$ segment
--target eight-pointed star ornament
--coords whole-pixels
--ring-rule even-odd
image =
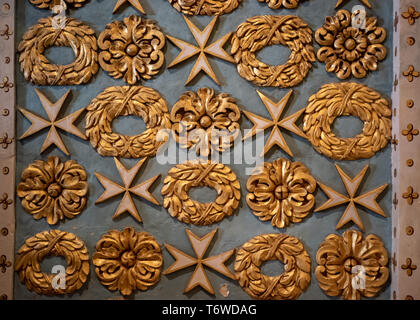
[[[184,293],[191,291],[194,287],[200,286],[208,292],[213,295],[215,294],[214,290],[203,267],[206,266],[234,280],[235,280],[235,277],[229,269],[225,266],[225,262],[232,256],[235,250],[234,249],[215,256],[204,258],[204,256],[217,230],[216,229],[201,238],[197,236],[189,230],[186,230],[187,235],[193,249],[197,257],[195,258],[168,244],[164,244],[166,248],[176,260],[164,273],[167,275],[180,270],[196,265],[195,269],[184,291]]]
[[[388,184],[385,184],[375,189],[356,197],[356,194],[367,171],[369,166],[367,164],[363,170],[352,179],[336,164],[336,168],[347,191],[348,196],[342,195],[331,188],[318,182],[318,183],[321,188],[330,199],[314,211],[318,212],[338,206],[349,203],[344,213],[338,223],[336,227],[337,230],[341,228],[350,221],[352,221],[364,232],[364,227],[357,210],[356,205],[357,204],[362,206],[381,216],[386,217],[386,215],[375,199],[387,188]]]
[[[70,155],[57,130],[57,128],[76,136],[87,141],[87,137],[73,124],[79,116],[85,109],[85,108],[80,109],[72,114],[61,119],[57,119],[59,113],[62,108],[64,103],[70,92],[69,89],[57,102],[53,103],[43,94],[37,88],[35,90],[49,119],[49,121],[22,108],[19,108],[20,112],[31,122],[31,125],[27,131],[19,138],[21,140],[38,132],[48,127],[49,127],[49,131],[41,149],[41,154],[51,145],[56,145],[61,151],[67,155]]]
[[[118,0],[114,8],[113,13],[115,13],[120,7],[122,5],[127,2],[133,6],[142,13],[145,14],[146,14],[144,10],[139,1],[140,0]]]
[[[232,32],[228,34],[211,44],[207,46],[207,43],[217,20],[217,15],[207,26],[203,31],[200,31],[188,18],[184,17],[188,27],[193,35],[198,45],[198,47],[186,42],[170,36],[167,36],[170,41],[178,47],[181,51],[177,57],[172,61],[168,68],[170,68],[198,54],[199,55],[195,63],[185,84],[186,85],[192,81],[199,73],[200,71],[204,71],[209,76],[219,85],[220,84],[207,58],[207,54],[211,55],[223,60],[234,63],[234,59],[222,48],[231,36]]]
[[[371,3],[370,5],[369,0],[358,0],[360,1],[365,5],[370,8],[372,8]],[[343,4],[346,0],[338,0],[337,5],[336,3],[336,8],[337,8]]]
[[[140,169],[147,158],[141,159],[135,166],[128,170],[117,158],[114,158],[116,166],[122,179],[124,185],[122,186],[116,183],[96,172],[95,175],[105,189],[104,193],[100,196],[96,202],[96,204],[101,203],[122,193],[124,193],[123,198],[115,212],[113,219],[115,219],[125,212],[127,212],[140,223],[142,220],[130,194],[134,194],[149,201],[150,202],[156,205],[160,205],[159,203],[150,192],[149,189],[160,175],[151,178],[135,186],[131,186],[134,179]]]
[[[267,129],[273,127],[272,131],[264,147],[263,156],[275,145],[277,145],[283,150],[292,157],[294,157],[282,134],[279,127],[280,127],[296,134],[306,139],[306,135],[302,132],[296,124],[296,122],[305,110],[301,110],[287,118],[281,119],[281,116],[294,90],[289,91],[284,98],[282,98],[279,102],[275,103],[268,98],[263,94],[257,90],[257,92],[267,109],[272,119],[267,119],[249,112],[247,111],[243,111],[245,114],[254,125],[252,129],[246,134],[243,140],[249,139],[258,133],[258,131]]]

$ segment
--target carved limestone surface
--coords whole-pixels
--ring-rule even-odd
[[[344,299],[349,300],[359,300],[362,296],[368,298],[376,296],[384,287],[389,277],[388,260],[388,253],[383,243],[379,237],[373,234],[369,235],[364,239],[360,232],[353,230],[345,231],[342,237],[338,235],[334,234],[329,235],[320,246],[316,256],[316,260],[318,265],[315,270],[315,274],[319,285],[324,292],[330,296],[340,296]]]
[[[99,62],[101,67],[112,77],[116,79],[122,78],[132,86],[142,79],[147,80],[158,74],[162,67],[165,60],[163,50],[166,40],[158,25],[154,21],[142,18],[138,16],[133,15],[126,18],[122,21],[114,21],[107,25],[104,31],[100,34],[98,39],[99,53]]]
[[[231,148],[240,131],[240,126],[239,121],[241,113],[234,99],[229,94],[223,93],[216,95],[213,89],[207,88],[200,88],[197,93],[190,91],[184,93],[173,107],[171,112],[172,132],[175,139],[181,147],[189,149],[194,148],[197,155],[207,156],[214,151],[222,152]]]
[[[312,31],[307,24],[301,18],[291,15],[282,16],[268,15],[263,16],[255,16],[248,19],[244,23],[240,24],[232,38],[231,43],[231,52],[237,65],[238,72],[242,77],[258,86],[269,86],[286,88],[296,86],[302,82],[312,67],[312,63],[316,61],[313,45]],[[291,54],[288,60],[285,64],[276,66],[269,65],[262,62],[257,59],[258,52],[268,45],[282,45],[286,46],[291,50]]]
[[[271,220],[272,225],[279,228],[285,228],[291,223],[298,223],[303,221],[311,212],[315,204],[314,192],[317,186],[317,182],[311,175],[309,169],[299,162],[293,162],[280,158],[271,163],[265,163],[261,173],[250,176],[247,183],[247,188],[249,192],[246,198],[248,205],[256,216],[263,221],[267,221]]]
[[[30,3],[37,7],[41,9],[53,9],[53,7],[57,5],[57,0],[29,0]],[[83,6],[89,0],[63,0],[66,5],[67,6],[75,8],[79,8]],[[58,2],[59,5],[61,0],[59,1]]]
[[[240,196],[240,185],[236,176],[230,168],[220,163],[210,162],[189,161],[183,164],[180,164],[172,168],[165,179],[161,192],[164,197],[164,206],[172,217],[176,218],[180,221],[188,224],[201,225],[210,225],[219,222],[227,216],[231,216],[239,204]],[[202,187],[206,187],[214,188],[217,192],[218,196],[214,202],[206,203],[201,203],[190,198],[188,194],[191,188]]]
[[[54,225],[65,218],[70,219],[74,218],[82,212],[86,205],[88,189],[87,176],[85,169],[74,160],[63,162],[57,157],[50,157],[47,162],[41,160],[37,160],[31,164],[23,171],[20,182],[17,189],[17,195],[21,198],[21,202],[24,209],[36,219],[46,218],[49,225]]]
[[[61,295],[73,293],[81,288],[87,280],[90,269],[89,264],[89,254],[84,242],[71,233],[56,230],[42,232],[26,240],[25,244],[19,249],[15,269],[19,275],[20,281],[30,290],[42,295]],[[57,276],[56,274],[47,274],[42,272],[40,264],[46,256],[61,256],[65,258],[67,263],[67,267],[65,271],[65,283],[53,283],[53,278]]]
[[[168,0],[171,5],[178,11],[184,14],[189,15],[209,15],[209,16],[226,14],[231,12],[237,8],[242,1],[243,0]]]
[[[238,251],[236,256],[235,269],[240,286],[254,299],[267,300],[288,300],[297,299],[301,294],[309,285],[311,277],[311,261],[309,256],[300,240],[294,237],[283,234],[265,234],[253,238],[242,246]],[[278,276],[268,276],[261,273],[261,266],[265,261],[278,260],[285,264],[284,269],[284,273]]]
[[[163,263],[163,258],[161,249],[155,238],[146,232],[136,232],[131,226],[121,231],[111,230],[100,239],[96,245],[96,251],[93,257],[93,263],[95,266],[95,271],[101,283],[111,291],[119,290],[121,294],[125,296],[130,295],[136,290],[146,291],[159,282],[161,275],[161,270]]]
[[[97,42],[94,30],[82,22],[73,18],[66,18],[66,22],[64,28],[54,25],[52,16],[47,18],[41,18],[36,25],[32,26],[24,35],[18,47],[20,67],[25,79],[36,85],[55,86],[78,85],[88,83],[98,70],[98,65]],[[50,62],[44,55],[45,50],[54,46],[64,46],[73,48],[75,56],[74,62],[66,65],[57,65]]]
[[[125,86],[121,87],[115,86],[106,89],[97,96],[87,108],[86,121],[86,134],[92,145],[98,152],[101,156],[108,156],[128,158],[138,158],[155,156],[159,148],[167,142],[168,136],[160,133],[165,129],[171,130],[170,117],[166,103],[162,97],[158,92],[151,88],[140,86]],[[140,134],[135,136],[127,136],[113,132],[112,127],[112,122],[116,117],[132,115],[142,118],[146,124],[146,130]]]
[[[362,78],[366,77],[369,71],[374,71],[378,69],[378,62],[384,60],[387,54],[387,48],[382,44],[385,40],[387,35],[386,29],[377,26],[377,18],[373,17],[366,18],[365,27],[355,28],[353,22],[357,20],[357,16],[361,13],[356,10],[353,14],[346,10],[340,10],[333,16],[327,17],[323,26],[315,32],[315,40],[323,47],[317,52],[318,59],[326,64],[326,70],[329,72],[335,72],[338,78],[342,79],[346,79],[353,75],[355,78]]]
[[[305,112],[303,130],[315,149],[319,152],[330,158],[337,160],[354,160],[370,158],[382,149],[386,147],[391,139],[391,117],[392,113],[389,102],[376,91],[366,86],[356,83],[331,83],[323,86],[317,93],[310,97],[309,104],[306,108]],[[354,137],[350,138],[341,138],[336,136],[333,132],[331,128],[336,118],[341,116],[353,116],[357,117],[364,122],[363,132]]]

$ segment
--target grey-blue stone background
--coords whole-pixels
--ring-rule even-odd
[[[132,226],[138,231],[146,231],[153,235],[160,244],[169,243],[191,255],[194,255],[184,229],[189,228],[200,237],[217,227],[218,232],[207,254],[215,255],[240,246],[253,237],[262,234],[278,232],[296,236],[302,241],[312,260],[312,274],[310,287],[301,295],[300,299],[329,299],[318,286],[314,273],[316,265],[315,258],[318,247],[328,234],[336,232],[335,227],[344,211],[344,206],[312,215],[299,224],[293,224],[282,230],[272,227],[270,223],[263,223],[251,213],[245,201],[247,177],[245,173],[246,165],[230,165],[241,183],[242,195],[239,210],[232,216],[213,226],[205,227],[188,226],[172,218],[163,207],[158,207],[134,196],[134,201],[143,219],[143,224],[138,224],[128,213],[115,221],[111,218],[122,197],[117,197],[100,205],[93,204],[104,191],[94,175],[95,170],[117,182],[121,181],[112,158],[101,157],[92,147],[88,141],[60,132],[71,156],[67,158],[58,148],[49,148],[41,156],[39,152],[48,131],[37,134],[17,143],[17,184],[23,170],[36,159],[47,160],[49,156],[57,155],[63,160],[74,159],[86,168],[89,175],[89,195],[87,208],[75,219],[50,227],[44,219],[37,221],[24,211],[18,198],[16,201],[16,252],[26,239],[42,231],[55,228],[74,233],[85,242],[91,256],[95,253],[95,243],[109,230]],[[241,108],[265,117],[270,117],[257,94],[257,88],[274,101],[280,100],[289,90],[274,88],[258,88],[239,76],[235,65],[215,58],[208,58],[223,86],[219,87],[210,79],[202,73],[186,88],[184,84],[194,63],[193,58],[171,69],[166,69],[153,80],[140,83],[160,91],[170,110],[183,92],[209,86],[219,92],[226,92],[235,97]],[[210,39],[211,43],[231,31],[248,18],[257,15],[297,15],[307,22],[313,31],[322,26],[325,17],[335,14],[336,0],[315,0],[305,1],[295,10],[272,10],[256,0],[244,0],[238,9],[231,13],[220,17]],[[230,291],[229,299],[250,299],[237,283],[208,269],[208,276],[216,292],[215,298],[198,288],[185,295],[183,291],[191,275],[193,267],[168,276],[162,275],[161,281],[153,288],[145,292],[136,291],[132,299],[225,299],[218,291],[220,286],[226,282]],[[390,99],[392,87],[392,0],[369,0],[374,8],[367,10],[368,14],[377,16],[379,25],[385,27],[388,32],[386,43],[389,57],[379,65],[379,70],[369,74],[366,79],[359,80],[351,79],[372,87]],[[345,189],[334,166],[333,161],[317,153],[309,142],[285,132],[285,139],[295,156],[293,160],[303,162],[311,171],[314,177],[323,183],[345,194]],[[124,81],[112,79],[101,69],[88,85],[67,87],[40,87],[50,100],[56,101],[70,88],[72,92],[60,115],[67,115],[89,104],[91,100],[107,87],[117,85],[125,85]],[[98,36],[109,22],[140,13],[134,8],[125,4],[115,15],[111,14],[117,0],[92,0],[82,8],[68,11],[69,16],[82,20],[92,27]],[[182,17],[166,0],[140,0],[149,18],[157,21],[164,33],[194,44],[194,39]],[[367,163],[371,166],[360,191],[366,192],[385,183],[391,183],[391,147],[366,160],[338,162],[340,166],[351,176],[356,175]],[[118,292],[111,292],[101,285],[91,263],[91,271],[87,284],[79,291],[71,295],[62,297],[44,297],[28,291],[15,274],[15,299],[113,299],[122,297]],[[339,81],[334,74],[326,73],[324,64],[317,62],[303,83],[293,89],[294,93],[284,115],[290,115],[306,106],[308,98],[325,84]],[[384,218],[359,208],[359,212],[367,234],[374,233],[382,238],[389,252],[391,248],[391,186],[380,199],[380,204],[389,218]],[[17,46],[25,31],[39,19],[50,15],[50,11],[37,9],[27,1],[17,1],[16,28]],[[46,117],[33,86],[24,79],[17,63],[17,105]],[[163,180],[172,165],[162,165],[152,158],[147,161],[134,182],[144,181],[159,173],[163,175],[152,188],[154,196],[162,203],[160,192]],[[285,62],[289,54],[289,49],[279,46],[273,46],[262,51],[259,57],[267,63],[278,64]],[[115,120],[115,130],[125,133],[141,132],[145,127],[142,119],[128,118]],[[352,119],[339,119],[335,130],[343,136],[353,136],[361,127],[360,121]],[[48,55],[55,63],[67,63],[73,59],[72,49],[50,49]],[[165,50],[166,66],[177,56],[180,50],[168,42]],[[17,119],[17,136],[21,136],[30,124],[19,112]],[[267,154],[266,161],[272,161],[280,157],[289,157],[276,146]],[[281,264],[273,262],[264,267],[264,272],[275,275],[282,272]],[[202,16],[190,18],[200,28],[204,28],[213,17]],[[164,269],[168,268],[174,261],[170,254],[163,248]],[[51,258],[42,263],[44,272],[49,272],[51,265],[63,259]],[[192,193],[197,200],[208,201],[212,199],[207,193],[198,191]],[[319,189],[316,196],[317,207],[327,199]],[[342,7],[348,10],[362,2],[350,0]],[[378,299],[390,299],[389,286],[379,295]],[[241,123],[243,129],[251,129],[251,124],[243,115]],[[336,233],[342,234],[346,230],[358,228],[354,224],[349,224]],[[122,160],[127,167],[133,166],[137,160]],[[77,126],[84,131],[84,120],[82,116]],[[233,271],[234,257],[226,264]],[[315,49],[320,47],[314,41]]]

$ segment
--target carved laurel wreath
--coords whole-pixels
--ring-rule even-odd
[[[37,160],[31,164],[23,171],[21,179],[17,189],[17,194],[22,200],[22,205],[24,209],[36,219],[46,218],[49,224],[53,225],[66,218],[71,219],[79,215],[86,206],[88,189],[87,174],[83,166],[72,160],[63,162],[57,157],[50,157],[48,162]]]
[[[313,194],[316,190],[317,182],[310,174],[309,170],[300,162],[291,162],[283,158],[275,160],[273,163],[264,163],[264,167],[261,173],[249,177],[247,184],[247,188],[250,193],[246,197],[247,203],[254,213],[260,220],[265,221],[271,220],[273,226],[280,228],[286,227],[291,223],[299,223],[309,215],[315,203],[315,199]]]
[[[222,93],[216,96],[213,89],[205,88],[200,88],[197,93],[190,91],[183,94],[171,110],[172,132],[175,139],[183,148],[195,148],[197,155],[201,155],[206,156],[214,150],[222,152],[231,147],[238,136],[240,131],[240,126],[238,122],[241,116],[241,112],[236,103],[235,99],[228,94]]]
[[[238,7],[242,0],[168,0],[171,5],[177,10],[182,13],[188,15],[210,15],[208,16],[216,15],[220,15],[230,13]]]
[[[32,3],[35,6],[42,9],[51,9],[56,5],[55,2],[57,1],[53,0],[29,0],[31,4]],[[66,4],[67,5],[75,8],[79,8],[83,6],[87,1],[88,0],[64,0],[64,1]]]
[[[93,257],[93,264],[96,266],[95,271],[102,284],[112,291],[119,290],[122,295],[129,295],[135,290],[145,291],[159,282],[161,274],[161,268],[163,264],[163,258],[160,246],[156,241],[153,236],[145,232],[136,232],[133,228],[129,227],[121,231],[111,230],[100,239],[96,246],[97,251]]]
[[[127,86],[119,87],[116,86],[108,88],[96,97],[87,108],[86,121],[86,134],[90,141],[93,147],[97,149],[98,153],[103,156],[108,156],[130,158],[139,158],[151,156],[155,156],[158,150],[169,138],[165,135],[161,136],[158,134],[160,130],[171,128],[170,116],[167,107],[166,103],[158,92],[151,88],[140,86]],[[112,132],[112,120],[120,116],[126,116],[131,115],[141,117],[145,121],[147,129],[141,134],[134,136],[127,136]]]
[[[20,54],[19,60],[25,79],[37,85],[59,86],[74,85],[79,85],[89,82],[93,75],[97,74],[98,68],[97,41],[95,36],[95,32],[87,25],[80,21],[73,18],[67,18],[65,27],[62,29],[53,25],[53,17],[39,19],[38,24],[33,26],[24,34],[23,38],[18,47],[18,51]],[[56,65],[51,63],[43,54],[46,49],[53,46],[65,46],[73,48],[76,59],[73,63],[66,65]]]
[[[260,2],[268,3],[266,4],[272,9],[279,9],[283,7],[288,9],[292,9],[297,8],[301,0],[257,0]]]
[[[231,52],[237,64],[237,68],[240,75],[247,80],[259,86],[292,87],[300,84],[307,75],[315,59],[314,49],[312,45],[312,31],[304,21],[298,17],[290,15],[284,16],[274,16],[267,15],[263,16],[256,16],[248,19],[238,27],[236,32],[233,36],[231,41],[232,45]],[[258,60],[256,56],[259,51],[265,47],[273,45],[285,45],[291,50],[291,54],[286,64],[276,66],[268,65]]]
[[[114,21],[107,25],[105,29],[100,35],[98,39],[98,45],[100,50],[99,57],[100,66],[112,77],[116,79],[124,78],[126,82],[132,85],[138,82],[142,78],[146,80],[151,79],[154,75],[158,74],[163,65],[165,58],[162,50],[165,45],[165,37],[158,26],[154,21],[142,18],[138,16],[133,15],[121,21]]]
[[[391,137],[391,111],[388,101],[377,92],[369,87],[355,83],[336,83],[324,85],[320,91],[312,96],[309,100],[309,104],[306,108],[303,129],[309,140],[317,151],[328,157],[338,160],[353,160],[369,158],[382,149],[386,147]],[[352,138],[342,138],[338,137],[332,132],[331,127],[337,117],[350,115],[358,117],[364,122],[363,132]]]
[[[379,293],[386,283],[389,277],[388,260],[388,254],[381,239],[375,235],[368,235],[364,240],[362,233],[354,230],[348,230],[341,236],[334,234],[329,235],[320,246],[316,258],[318,265],[315,271],[315,275],[322,290],[329,296],[341,296],[345,299],[350,300],[360,300],[361,296],[368,297],[374,297]]]
[[[19,249],[15,268],[19,275],[20,281],[30,290],[42,295],[62,295],[72,293],[80,289],[87,280],[89,272],[89,256],[88,251],[84,243],[78,238],[74,234],[57,230],[51,230],[42,232],[26,240],[25,244]],[[65,290],[59,286],[53,289],[52,280],[57,275],[42,273],[40,263],[47,256],[63,256],[67,262],[67,266],[65,276]]]
[[[230,168],[220,163],[192,161],[185,162],[187,163],[177,165],[170,170],[164,182],[161,192],[164,197],[164,207],[167,209],[171,216],[176,218],[180,221],[188,224],[201,225],[210,225],[219,222],[226,216],[231,216],[239,204],[240,196],[240,185],[236,176]],[[201,203],[190,198],[188,194],[191,188],[200,187],[206,186],[217,190],[218,197],[214,202],[208,203]]]
[[[297,238],[283,234],[267,234],[254,237],[240,248],[236,255],[235,270],[240,286],[253,298],[263,300],[286,300],[297,299],[300,295],[309,286],[311,275],[311,260],[302,243]],[[261,273],[261,267],[262,263],[271,260],[278,260],[285,264],[285,270],[283,274],[274,277],[265,275]]]

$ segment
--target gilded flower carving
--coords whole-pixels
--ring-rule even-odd
[[[9,197],[7,193],[4,193],[0,199],[0,203],[3,209],[6,210],[13,202]]]
[[[414,25],[416,20],[416,19],[420,18],[420,12],[416,11],[415,7],[411,6],[409,6],[408,11],[402,13],[402,17],[405,19],[407,19],[410,25]]]
[[[359,78],[363,78],[367,76],[368,72],[377,70],[378,66],[378,62],[384,60],[387,54],[387,49],[382,43],[385,41],[387,34],[385,29],[377,26],[377,20],[374,16],[366,18],[366,23],[365,28],[354,28],[352,22],[360,12],[356,11],[352,14],[346,10],[339,10],[335,16],[327,17],[323,26],[317,30],[315,37],[317,42],[322,46],[317,55],[318,59],[326,64],[326,70],[329,72],[335,72],[338,78],[342,79],[346,79],[352,76]]]
[[[144,291],[155,285],[160,279],[163,262],[163,258],[160,246],[152,236],[145,232],[136,232],[133,228],[129,227],[121,231],[111,230],[100,239],[96,246],[97,251],[93,257],[93,264],[96,266],[95,271],[102,284],[112,291],[119,290],[123,296],[131,295],[133,291],[138,290]]]
[[[265,221],[271,220],[273,226],[280,228],[285,228],[291,223],[298,223],[308,216],[313,208],[315,203],[314,193],[318,182],[311,176],[309,171],[302,163],[296,162],[291,162],[285,159],[280,158],[271,163],[265,163],[262,172],[251,176],[247,183],[247,188],[249,192],[246,199],[249,206],[260,220]]]
[[[0,270],[3,274],[4,273],[8,270],[6,269],[9,268],[13,265],[12,264],[10,261],[8,261],[6,256],[4,255],[3,254],[0,258]]]
[[[334,234],[329,235],[320,246],[316,258],[318,265],[315,271],[315,275],[322,290],[329,296],[341,296],[347,300],[360,300],[361,296],[369,298],[376,296],[386,283],[389,277],[388,260],[388,254],[380,238],[372,234],[363,239],[362,233],[354,230],[345,231],[342,237],[338,235]]]
[[[162,67],[164,62],[164,54],[162,50],[165,45],[165,37],[158,26],[154,21],[142,18],[138,16],[133,15],[121,21],[114,21],[107,25],[105,30],[101,33],[98,39],[98,44],[100,49],[99,58],[99,62],[102,68],[112,77],[116,79],[122,78],[131,85],[135,84],[142,79],[148,80],[158,73]]]
[[[26,211],[32,215],[36,219],[46,218],[49,225],[54,225],[66,218],[71,219],[79,215],[86,205],[88,188],[87,178],[87,174],[84,168],[76,162],[72,160],[63,163],[58,157],[50,157],[47,162],[41,160],[37,160],[31,164],[23,171],[21,179],[17,189],[17,195],[21,198],[22,205]]]
[[[172,130],[175,138],[182,148],[190,149],[195,148],[197,155],[207,156],[214,151],[222,152],[230,148],[239,134],[240,128],[239,121],[241,114],[234,98],[227,94],[223,93],[216,95],[213,89],[205,88],[200,88],[197,93],[190,91],[183,94],[173,108],[171,114],[171,120],[173,124]]]
[[[407,71],[404,71],[403,74],[407,78],[409,82],[413,82],[414,78],[418,78],[420,75],[420,73],[419,72],[415,70],[414,66],[410,65]]]

